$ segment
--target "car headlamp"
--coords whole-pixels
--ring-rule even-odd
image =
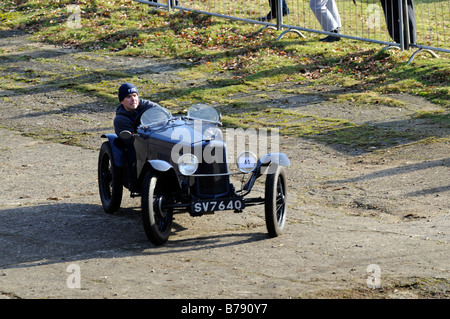
[[[188,176],[194,174],[198,167],[198,162],[199,164],[198,158],[194,155],[189,153],[181,156],[178,160],[178,166],[179,170],[183,175],[187,175]]]
[[[245,151],[238,156],[237,161],[237,165],[240,171],[244,173],[248,173],[252,171],[256,168],[257,164],[257,157],[252,152],[246,151]]]

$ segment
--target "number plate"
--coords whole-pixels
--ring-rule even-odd
[[[239,210],[245,208],[245,201],[241,198],[235,198],[231,199],[220,199],[206,200],[196,201],[192,202],[191,207],[191,211],[196,214],[208,212],[227,210]]]

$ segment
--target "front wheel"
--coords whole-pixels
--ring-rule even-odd
[[[144,179],[142,193],[142,208],[144,229],[148,239],[155,245],[162,245],[167,241],[170,235],[171,227],[173,218],[173,214],[172,210],[164,208],[164,205],[169,198],[168,192],[163,187],[162,179],[156,175],[152,174],[152,172],[147,172]]]
[[[267,175],[265,187],[265,212],[266,226],[270,237],[276,237],[280,235],[285,227],[286,217],[287,195],[287,188],[285,171],[282,167],[279,166],[275,167],[271,167],[269,171],[275,171]]]

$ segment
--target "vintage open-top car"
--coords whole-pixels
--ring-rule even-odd
[[[287,156],[281,153],[266,153],[258,159],[252,152],[245,150],[236,157],[236,171],[231,171],[227,161],[226,144],[219,128],[220,116],[214,108],[200,103],[190,108],[185,116],[173,117],[170,111],[162,107],[152,107],[139,116],[135,125],[135,132],[123,131],[118,137],[115,133],[102,135],[108,139],[101,146],[98,164],[98,178],[99,190],[103,208],[108,213],[113,213],[120,208],[124,187],[128,189],[132,197],[141,196],[144,230],[149,240],[156,245],[164,244],[169,238],[174,212],[189,212],[193,217],[216,211],[230,210],[239,213],[246,207],[253,205],[264,204],[266,225],[270,237],[276,237],[283,231],[286,219],[287,182],[284,167],[289,166],[290,162]],[[248,198],[256,180],[262,175],[266,175],[264,197]],[[236,174],[248,174],[237,190],[230,181],[230,176]]]

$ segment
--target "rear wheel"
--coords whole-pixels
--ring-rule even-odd
[[[277,237],[283,232],[286,220],[286,208],[287,204],[286,199],[287,192],[286,177],[284,169],[279,166],[275,167],[271,167],[270,170],[275,172],[267,175],[265,187],[265,216],[267,229],[270,237]]]
[[[104,211],[108,213],[112,213],[119,210],[123,193],[123,184],[122,184],[120,168],[115,166],[111,148],[109,142],[104,142],[101,147],[99,154],[98,167],[98,177],[99,193]]]
[[[142,193],[142,208],[144,229],[148,239],[155,245],[162,245],[167,241],[170,235],[173,216],[173,211],[169,209],[164,208],[164,205],[168,202],[170,195],[164,188],[162,182],[162,178],[155,175],[148,171],[144,179]]]

